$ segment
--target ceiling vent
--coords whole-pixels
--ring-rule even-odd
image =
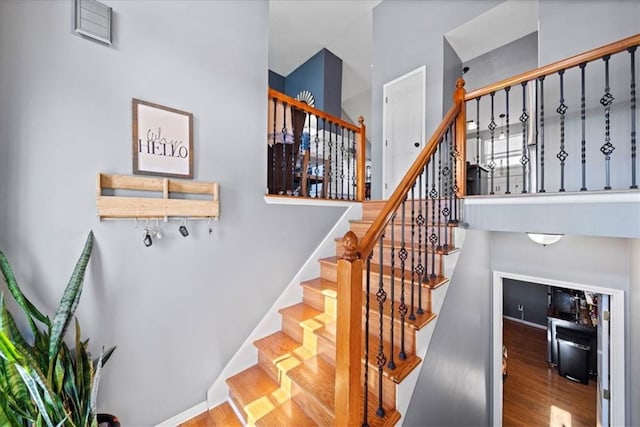
[[[112,8],[101,3],[95,0],[74,0],[74,31],[81,35],[111,46],[111,36]]]

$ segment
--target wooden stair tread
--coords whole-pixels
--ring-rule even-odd
[[[300,324],[300,326],[307,330],[314,331],[335,320],[335,317],[331,315],[318,310],[304,303],[300,303],[278,310],[282,315]]]
[[[279,385],[261,368],[257,365],[254,365],[232,376],[226,380],[226,383],[238,399],[245,410],[248,405],[275,392],[279,389]]]
[[[381,418],[375,414],[378,406],[378,402],[376,397],[370,392],[368,393],[367,418],[367,425],[370,427],[389,427],[394,426],[397,424],[401,417],[400,413],[394,408],[390,408],[383,406],[385,413]]]
[[[406,357],[404,360],[399,358],[400,347],[396,341],[392,350],[393,350],[395,369],[388,368],[388,365],[390,360],[389,343],[385,342],[384,345],[383,351],[387,360],[383,369],[383,375],[389,378],[393,381],[398,384],[412,372],[421,363],[422,359],[414,354],[410,353],[406,353]],[[369,367],[376,369],[378,369],[377,358],[379,339],[370,333],[369,338],[369,356],[368,354]]]
[[[335,367],[325,360],[319,357],[313,357],[287,373],[290,379],[300,387],[304,391],[315,398],[324,408],[328,412],[333,414],[335,407]]]
[[[434,252],[431,243],[425,244],[425,238],[423,235],[423,248],[429,253],[435,252],[436,254],[440,254],[445,255],[454,253],[460,251],[460,248],[454,246],[450,244],[447,248],[436,248]],[[386,249],[390,249],[392,245],[391,244],[391,238],[383,238],[383,247]],[[396,237],[395,244],[396,256],[401,247],[401,238]],[[417,237],[415,238],[413,247],[417,251],[419,246]],[[343,237],[337,237],[335,239],[336,245],[342,243]],[[411,242],[406,240],[405,241],[405,248],[411,248]],[[375,246],[378,247],[379,243]]]
[[[335,282],[319,277],[313,279],[302,282],[301,286],[314,290],[323,294],[324,296],[335,299],[337,296],[337,285]]]
[[[437,275],[432,279],[428,273],[427,278],[428,280],[421,283],[422,287],[434,289],[449,281],[446,277],[441,275]],[[400,280],[403,274],[406,281],[409,280],[409,286],[413,274],[416,274],[405,268],[404,272],[396,265],[393,270],[394,274],[394,278]],[[340,258],[336,256],[321,258],[318,262],[337,265],[337,262]],[[390,278],[392,270],[390,266],[384,265],[382,271],[384,277]],[[379,264],[371,263],[371,274],[378,274],[380,270]],[[417,283],[418,278],[417,275],[414,279],[414,283]],[[364,263],[363,269],[366,269],[366,263]],[[404,266],[410,268],[409,264]]]
[[[258,427],[280,427],[284,426],[315,427],[317,426],[294,401],[287,399],[275,409],[269,412],[254,424]]]
[[[226,401],[221,404],[216,406],[184,423],[180,424],[179,427],[242,427],[243,425],[238,419],[234,411],[229,402]]]
[[[254,346],[270,360],[274,363],[278,363],[282,358],[294,354],[299,351],[302,346],[303,345],[282,331],[277,331],[277,332],[259,339],[254,342]]]

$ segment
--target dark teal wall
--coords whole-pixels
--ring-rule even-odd
[[[268,70],[268,81],[269,87],[283,93],[285,92],[285,77],[271,70]]]

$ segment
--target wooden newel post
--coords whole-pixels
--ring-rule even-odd
[[[335,426],[360,426],[363,414],[361,374],[362,364],[362,283],[363,262],[357,252],[358,242],[355,234],[351,230],[343,237],[344,253],[337,266],[337,308],[336,333]]]
[[[459,78],[456,83],[456,89],[454,92],[453,101],[460,104],[460,110],[456,119],[455,126],[455,141],[456,149],[459,154],[457,159],[456,178],[458,189],[457,197],[464,197],[466,194],[466,113],[466,105],[465,98],[466,92],[464,88],[465,82],[463,78]]]
[[[356,145],[356,200],[361,201],[365,200],[365,195],[366,191],[365,187],[366,161],[366,127],[364,124],[364,119],[361,115],[358,120],[360,127],[360,132],[357,138]]]

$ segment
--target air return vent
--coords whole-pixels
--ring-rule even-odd
[[[95,0],[74,0],[74,31],[81,35],[109,45],[111,45],[111,16],[112,8],[105,5]]]

